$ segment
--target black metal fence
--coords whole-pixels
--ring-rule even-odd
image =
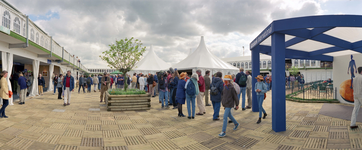
[[[292,98],[309,99],[336,99],[335,96],[335,90],[333,88],[333,82],[331,83],[324,83],[323,80],[319,80],[321,81],[317,81],[304,84],[300,84],[297,82],[291,83],[287,83],[286,86],[286,95]]]

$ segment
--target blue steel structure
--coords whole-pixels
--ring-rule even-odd
[[[255,77],[260,74],[259,61],[260,63],[259,53],[271,55],[272,59],[272,79],[273,83],[272,90],[272,128],[275,132],[286,131],[286,113],[285,90],[285,58],[298,59],[318,60],[325,61],[333,61],[333,56],[329,56],[324,54],[341,51],[350,50],[361,53],[362,53],[362,38],[355,42],[350,42],[346,40],[326,34],[324,33],[337,27],[362,28],[362,15],[325,15],[323,16],[312,16],[286,19],[274,21],[257,36],[250,44],[250,48],[252,52],[252,79],[253,89],[256,82]],[[311,40],[332,45],[331,47],[311,51],[307,49],[303,50],[290,49],[290,47],[296,44],[306,41],[307,40]],[[252,112],[259,112],[255,92],[253,92],[252,96]],[[271,46],[259,45],[270,36],[271,36]],[[293,38],[285,42],[285,35],[296,36]]]

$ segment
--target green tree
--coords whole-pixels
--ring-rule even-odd
[[[146,47],[142,47],[142,45],[141,41],[132,37],[131,39],[126,38],[115,42],[115,44],[111,44],[109,45],[110,49],[101,53],[103,54],[99,56],[101,59],[107,62],[109,67],[113,69],[116,69],[123,73],[125,78],[124,79],[125,87],[124,85],[124,89],[126,92],[128,86],[126,84],[128,79],[126,75],[134,66],[141,58],[144,52]]]
[[[298,69],[298,68],[294,66],[288,69],[288,70],[290,74],[294,76],[298,75],[299,70]]]

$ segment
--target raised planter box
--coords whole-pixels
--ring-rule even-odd
[[[110,95],[107,91],[106,93],[106,101],[107,111],[126,111],[145,110],[149,110],[151,106],[151,95],[147,94],[135,95]]]

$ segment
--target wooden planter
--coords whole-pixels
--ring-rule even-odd
[[[149,110],[151,106],[151,95],[147,94],[137,95],[110,95],[107,91],[106,94],[106,102],[107,110],[110,111],[126,111],[145,110]]]

